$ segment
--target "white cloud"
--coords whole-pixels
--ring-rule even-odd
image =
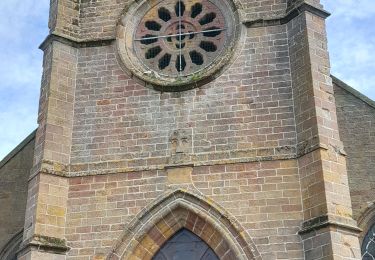
[[[36,122],[42,65],[42,51],[38,50],[38,46],[47,35],[48,10],[49,0],[0,0],[0,36],[1,40],[0,45],[0,110],[0,160],[16,146],[38,126]]]
[[[375,83],[374,78],[375,64],[374,60],[375,52],[375,0],[324,0],[322,2],[327,10],[331,12],[332,16],[327,19],[327,26],[330,55],[331,59],[332,73],[359,91],[375,100]]]
[[[12,112],[6,111],[0,113],[0,119],[3,125],[0,128],[2,134],[0,138],[0,142],[1,146],[0,151],[0,160],[5,156],[21,142],[25,138],[37,127],[36,121],[36,117],[29,114],[33,113],[33,114],[37,113],[37,109],[30,106],[24,106],[22,103],[17,105],[11,105]]]
[[[353,20],[373,18],[375,14],[375,7],[374,0],[323,0],[321,1],[323,4],[325,9],[332,13],[333,16],[338,19],[349,20]]]
[[[2,81],[0,88],[7,87],[17,87],[18,84],[35,83],[39,81],[40,77],[42,52],[38,50],[38,46],[47,34],[48,0],[2,0],[0,3],[0,37],[2,41],[0,44],[0,73]]]
[[[47,24],[47,20],[43,19],[48,17],[49,7],[49,0],[0,0],[0,25],[0,34],[3,40],[8,41],[12,41],[12,43],[18,45],[27,42],[27,38],[34,38],[39,35],[41,28],[42,23],[43,27]]]

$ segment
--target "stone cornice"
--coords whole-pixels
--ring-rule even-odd
[[[97,40],[79,40],[75,38],[71,38],[66,36],[57,34],[56,33],[52,33],[47,36],[47,37],[42,43],[39,47],[40,49],[44,51],[48,45],[52,44],[51,43],[56,41],[76,48],[95,47],[106,46],[110,45],[117,39],[113,38],[108,38]]]
[[[291,10],[284,16],[277,17],[266,19],[249,20],[243,21],[243,23],[246,27],[251,28],[264,27],[278,25],[282,25],[287,23],[292,20],[296,17],[305,12],[309,12],[322,18],[325,19],[329,16],[330,16],[330,13],[324,10],[318,8],[306,3],[302,3]]]
[[[58,238],[39,235],[34,235],[32,238],[27,241],[24,242],[24,244],[18,252],[17,254],[20,255],[21,252],[26,251],[34,250],[41,251],[51,252],[55,254],[65,254],[70,248],[66,246],[66,241],[67,240]]]
[[[241,21],[245,26],[249,28],[263,27],[286,24],[287,23],[299,15],[304,12],[309,12],[318,16],[324,19],[331,15],[327,11],[323,10],[306,3],[302,3],[291,10],[283,16],[266,18],[262,19],[252,20],[247,20]],[[96,39],[92,40],[88,39],[83,40],[72,37],[65,35],[60,34],[56,32],[51,32],[53,33],[49,34],[39,47],[41,50],[45,50],[48,45],[55,41],[77,48],[79,48],[105,46],[111,45],[117,38],[112,37],[101,39],[100,40]]]

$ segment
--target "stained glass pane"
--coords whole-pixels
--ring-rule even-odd
[[[375,260],[375,223],[374,223],[371,228],[370,228],[363,241],[362,246],[362,259],[365,260]]]
[[[212,249],[200,238],[191,232],[185,229],[182,229],[166,242],[158,252],[153,258],[153,260],[219,260],[219,259]]]

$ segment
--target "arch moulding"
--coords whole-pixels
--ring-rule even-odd
[[[362,231],[359,236],[360,242],[362,244],[364,238],[370,228],[375,222],[375,201],[374,201],[364,210],[362,212],[357,220],[358,226]]]
[[[151,259],[168,239],[172,237],[176,232],[183,228],[187,229],[203,239],[214,251],[220,259],[237,259],[242,260],[249,259],[260,260],[262,259],[255,245],[246,231],[233,217],[220,206],[210,199],[199,195],[190,193],[182,188],[174,191],[168,192],[158,198],[151,204],[140,212],[128,225],[110,253],[107,257],[108,260],[123,260]]]

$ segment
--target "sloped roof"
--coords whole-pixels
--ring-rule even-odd
[[[36,130],[34,130],[30,135],[26,137],[23,141],[3,158],[0,162],[0,168],[1,168],[9,161],[15,156],[29,143],[34,139],[36,134]]]
[[[366,96],[348,85],[339,79],[332,75],[331,76],[332,80],[334,84],[348,92],[357,98],[361,100],[370,106],[375,109],[375,101],[371,99]]]

